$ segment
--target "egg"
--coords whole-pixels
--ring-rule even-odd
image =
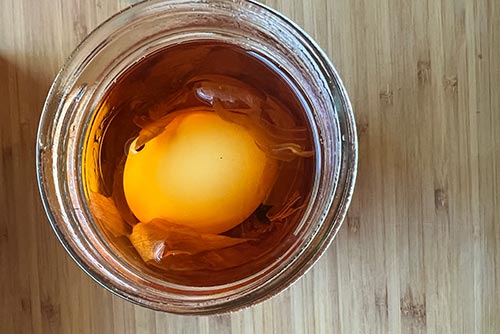
[[[169,222],[189,227],[201,233],[219,234],[231,229],[248,218],[267,197],[275,180],[278,166],[276,161],[265,154],[257,145],[250,132],[240,125],[226,121],[211,111],[191,111],[187,110],[174,118],[160,134],[145,144],[143,148],[136,151],[131,145],[125,163],[123,181],[125,197],[130,209],[141,222],[147,222],[159,218]]]

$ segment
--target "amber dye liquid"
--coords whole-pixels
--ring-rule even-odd
[[[101,102],[88,131],[83,158],[84,187],[88,196],[90,210],[101,234],[116,253],[144,272],[174,283],[196,286],[208,286],[233,282],[256,273],[272,263],[294,245],[296,230],[307,207],[313,183],[315,161],[313,139],[300,93],[291,84],[292,80],[281,73],[279,64],[274,64],[263,56],[232,45],[207,40],[185,43],[166,48],[137,62],[112,85]],[[272,187],[266,197],[250,216],[234,227],[216,236],[206,235],[174,225],[165,227],[141,222],[131,210],[125,197],[123,183],[125,162],[133,144],[138,151],[162,131],[171,115],[182,110],[192,110],[197,108],[215,112],[226,120],[247,127],[262,150],[276,163],[277,171]],[[204,244],[207,239],[216,243]],[[221,243],[219,236],[226,237]]]

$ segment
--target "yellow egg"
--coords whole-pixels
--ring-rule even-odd
[[[272,186],[276,176],[277,162],[269,158],[256,144],[250,133],[242,126],[225,121],[212,111],[185,111],[169,123],[161,134],[145,144],[144,148],[138,151],[130,150],[126,160],[123,179],[125,196],[129,207],[140,221],[147,222],[157,218],[190,227],[202,233],[222,233],[243,222],[264,201]]]

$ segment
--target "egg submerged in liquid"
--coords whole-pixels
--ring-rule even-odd
[[[143,223],[159,218],[169,222],[189,227],[201,233],[219,234],[229,230],[247,219],[267,197],[276,177],[278,165],[277,161],[269,157],[261,150],[248,130],[240,125],[224,120],[213,111],[192,111],[186,110],[174,118],[159,135],[147,142],[142,148],[137,150],[131,144],[125,164],[123,182],[126,200],[132,212]]]

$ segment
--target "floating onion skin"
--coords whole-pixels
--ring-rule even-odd
[[[304,146],[307,141],[308,131],[303,127],[294,127],[293,121],[288,115],[285,108],[272,98],[236,79],[227,76],[217,75],[204,75],[189,79],[185,87],[168,100],[157,105],[149,113],[150,122],[142,118],[136,118],[136,124],[142,128],[134,144],[134,150],[138,149],[160,134],[170,122],[182,112],[200,110],[206,110],[207,105],[224,120],[235,123],[244,127],[251,132],[258,146],[271,158],[282,161],[290,161],[299,157],[305,158],[312,157],[315,152],[311,149],[307,150]],[[201,105],[182,110],[175,109],[188,100],[189,96],[193,96],[199,100]]]

